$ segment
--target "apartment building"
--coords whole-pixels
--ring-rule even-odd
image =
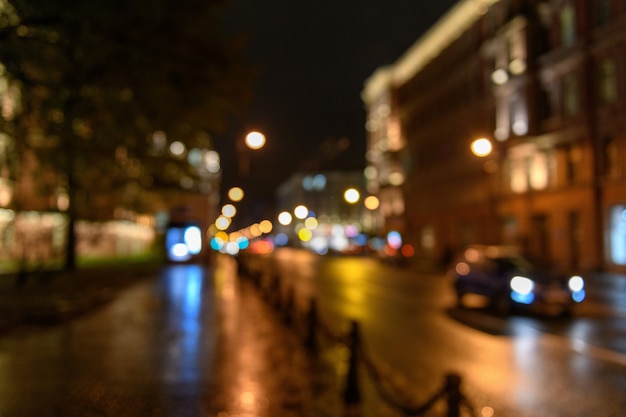
[[[367,131],[368,191],[378,194],[387,228],[398,229],[416,248],[419,257],[436,261],[449,251],[474,242],[514,244],[524,247],[531,257],[566,271],[598,269],[626,271],[626,174],[623,167],[626,162],[626,1],[604,0],[461,0],[393,64],[379,69],[367,80],[362,94],[367,110]],[[478,138],[488,139],[493,149],[488,155],[476,156],[470,146]]]

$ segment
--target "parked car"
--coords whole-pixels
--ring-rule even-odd
[[[450,272],[459,305],[463,307],[463,298],[465,294],[476,294],[484,296],[489,300],[491,306],[501,313],[507,313],[514,309],[527,308],[541,306],[557,306],[563,314],[569,314],[573,306],[583,301],[586,297],[584,280],[580,275],[564,276],[554,275],[529,261],[518,248],[506,246],[484,245],[473,245],[468,247],[453,260]]]

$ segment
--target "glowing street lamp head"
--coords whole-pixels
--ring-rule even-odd
[[[471,150],[473,154],[479,157],[485,157],[491,154],[493,147],[491,141],[485,138],[480,138],[473,141],[471,145]]]
[[[246,134],[245,142],[247,147],[253,150],[257,150],[261,148],[265,145],[266,139],[262,133],[255,131]]]
[[[360,197],[360,193],[356,189],[352,188],[348,189],[344,192],[344,197],[345,201],[351,204],[353,204],[359,201]]]

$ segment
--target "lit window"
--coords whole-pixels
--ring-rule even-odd
[[[518,31],[511,35],[509,42],[509,71],[514,75],[518,75],[524,73],[526,70],[526,46],[525,35],[523,31]]]
[[[617,97],[617,85],[615,63],[612,59],[608,59],[603,60],[599,68],[599,93],[602,103],[610,103],[615,101]]]
[[[610,19],[611,9],[611,0],[596,0],[595,5],[596,5],[595,10],[595,14],[596,22],[597,26],[602,26],[608,23]]]
[[[500,68],[495,70],[494,71],[491,75],[492,82],[497,85],[504,85],[508,80],[508,74],[505,69]]]
[[[526,161],[522,159],[511,161],[510,172],[510,187],[513,192],[520,193],[527,191],[528,187],[528,182],[526,165]]]
[[[511,109],[512,125],[511,127],[514,134],[519,136],[524,135],[528,133],[528,118],[525,100],[522,95],[515,95],[511,100]]]
[[[577,80],[574,75],[569,75],[564,79],[563,86],[563,98],[564,114],[568,116],[572,116],[578,113],[579,107],[579,92]]]
[[[581,152],[580,148],[576,147],[572,147],[567,150],[567,176],[568,182],[573,183],[577,181],[579,175],[581,158],[582,158]]]
[[[537,190],[541,190],[546,188],[548,184],[548,161],[545,153],[538,153],[532,157],[531,162],[529,174],[530,184],[533,189]]]
[[[564,46],[573,46],[576,41],[576,16],[574,7],[570,4],[566,4],[561,10],[560,14],[561,34],[561,44]]]
[[[420,239],[422,248],[428,251],[432,251],[435,247],[436,243],[435,231],[433,227],[427,226],[423,228],[422,227]]]
[[[606,176],[611,177],[617,177],[619,174],[618,166],[619,168],[619,157],[615,141],[611,139],[607,139],[604,143],[604,171]]]

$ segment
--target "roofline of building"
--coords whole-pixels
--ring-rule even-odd
[[[430,28],[394,63],[390,65],[378,68],[366,81],[362,94],[362,99],[366,104],[372,102],[391,87],[403,84],[412,77],[430,62],[443,50],[447,47],[467,30],[499,0],[461,0],[445,14]]]

